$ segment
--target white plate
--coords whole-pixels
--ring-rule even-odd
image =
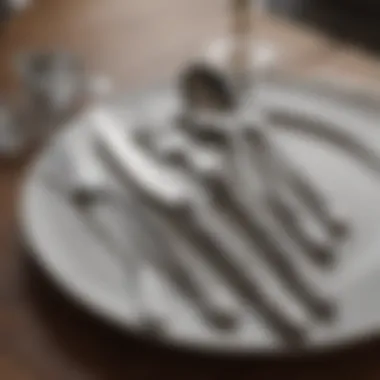
[[[335,87],[278,81],[264,91],[266,101],[278,110],[277,123],[280,139],[288,141],[289,155],[295,146],[303,159],[300,164],[305,165],[312,175],[323,165],[335,168],[325,173],[321,183],[332,198],[356,216],[355,239],[344,246],[340,256],[341,264],[333,274],[323,277],[324,287],[339,299],[340,315],[336,323],[330,327],[310,326],[312,338],[305,351],[330,348],[354,341],[377,332],[380,322],[380,235],[380,164],[376,173],[338,150],[328,150],[329,142],[321,135],[318,140],[309,136],[317,136],[327,120],[335,122],[341,130],[360,135],[380,157],[380,129],[377,124],[380,106],[369,93],[366,98],[361,92],[359,103],[356,93],[348,91],[341,95]],[[23,233],[36,258],[67,293],[81,302],[89,311],[115,323],[123,329],[139,331],[139,315],[136,311],[137,300],[133,297],[134,270],[142,249],[148,249],[142,233],[144,225],[133,204],[116,213],[112,207],[104,206],[96,210],[97,220],[102,220],[104,228],[112,235],[113,245],[95,233],[86,220],[71,206],[60,192],[54,192],[45,179],[50,177],[62,182],[63,187],[76,182],[75,173],[84,173],[90,184],[105,183],[117,189],[118,185],[105,172],[93,151],[93,138],[91,125],[82,118],[74,122],[45,149],[29,171],[23,187],[20,211]],[[238,331],[230,334],[216,333],[203,324],[193,311],[149,264],[144,263],[143,296],[152,312],[168,316],[171,324],[160,339],[164,342],[188,348],[233,353],[253,352],[283,354],[288,353],[256,316],[243,310],[241,315],[243,322]],[[160,88],[133,98],[129,98],[108,107],[109,111],[124,120],[127,128],[137,109],[145,108],[145,114],[159,115],[175,106],[174,92]],[[306,126],[312,135],[305,134],[302,144],[292,141],[292,135],[299,110],[308,112],[310,121]],[[85,158],[76,170],[70,169],[68,151]],[[341,170],[349,159],[351,164]],[[282,112],[290,107],[294,112]]]

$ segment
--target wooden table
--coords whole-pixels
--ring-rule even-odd
[[[154,347],[124,336],[86,315],[66,300],[28,259],[18,243],[16,218],[17,192],[28,161],[25,157],[16,162],[0,162],[0,380],[18,380],[157,379],[277,379],[281,378],[300,379],[349,379],[368,380],[380,377],[380,344],[376,341],[351,350],[319,357],[276,362],[266,359],[219,360]],[[154,79],[170,76],[207,41],[222,35],[225,24],[223,5],[220,0],[39,0],[36,7],[11,22],[0,38],[0,85],[10,93],[17,88],[17,81],[12,75],[9,64],[11,56],[22,48],[61,47],[70,49],[84,57],[89,68],[104,71],[115,77],[120,88],[131,88]],[[358,53],[343,50],[327,39],[279,22],[266,21],[264,26],[269,35],[287,51],[283,57],[290,67],[306,74],[337,72],[373,81],[379,68],[376,59],[365,58]]]

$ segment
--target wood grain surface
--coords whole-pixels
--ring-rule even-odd
[[[367,380],[380,378],[380,342],[375,341],[332,354],[323,354],[316,358],[295,358],[290,360],[276,361],[265,358],[222,359],[214,357],[203,357],[194,353],[175,352],[142,342],[132,336],[125,336],[87,315],[61,295],[55,287],[29,259],[18,238],[16,217],[18,190],[30,158],[24,157],[18,160],[0,162],[0,380],[43,380],[190,379],[283,379]],[[119,88],[128,89],[170,76],[190,57],[197,53],[204,44],[221,35],[226,26],[223,0],[36,0],[36,5],[4,26],[0,38],[0,83],[2,90],[9,95],[17,92],[19,85],[12,71],[12,59],[19,51],[37,48],[65,48],[74,51],[84,59],[88,68],[105,72],[113,77]],[[378,77],[378,62],[374,59],[360,57],[360,53],[343,51],[324,38],[275,20],[268,19],[263,24],[263,29],[285,52],[284,59],[289,67],[309,73],[328,71],[343,72],[369,80]]]

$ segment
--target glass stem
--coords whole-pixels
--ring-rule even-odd
[[[252,28],[251,0],[232,0],[231,5],[231,18],[232,20],[231,25],[232,43],[231,66],[231,71],[239,96],[246,88],[250,81],[251,52],[250,45],[250,40]]]

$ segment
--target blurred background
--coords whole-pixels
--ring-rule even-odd
[[[279,14],[298,20],[302,23],[309,25],[323,32],[327,33],[332,37],[340,39],[347,42],[359,45],[363,48],[370,50],[379,50],[380,44],[380,31],[378,27],[378,19],[380,15],[380,5],[377,1],[369,0],[270,0],[270,6],[273,11]]]
[[[25,10],[11,17],[7,23],[3,23],[0,38],[0,83],[3,90],[14,88],[16,83],[11,65],[13,55],[23,49],[60,48],[69,50],[81,56],[89,68],[104,71],[117,78],[119,84],[131,84],[159,76],[167,75],[183,61],[194,54],[201,45],[225,33],[227,0],[157,0],[153,2],[148,0],[35,0]],[[272,23],[271,27],[280,31],[276,34],[271,33],[272,38],[276,38],[285,33],[289,36],[285,50],[297,48],[300,55],[309,55],[310,50],[321,47],[320,33],[328,38],[328,41],[343,42],[374,52],[378,49],[380,42],[377,21],[380,11],[380,6],[376,1],[364,0],[267,0],[268,8],[273,16],[281,20],[286,20],[287,24],[308,30],[308,36],[318,33],[318,37],[314,40],[297,33],[290,37],[293,28],[280,29],[280,23]],[[328,62],[330,52],[322,48],[314,50],[309,63],[315,63],[323,58]],[[139,74],[137,79],[135,74],[137,69]],[[280,39],[280,44],[286,44]]]

